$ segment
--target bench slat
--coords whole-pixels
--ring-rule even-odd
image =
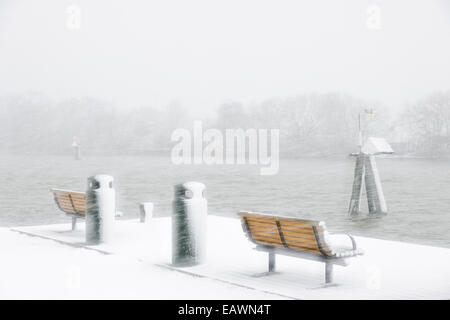
[[[84,199],[82,200],[76,199],[72,199],[72,202],[71,199],[67,196],[59,196],[58,199],[61,202],[65,202],[70,204],[71,203],[83,205],[85,204],[85,200]]]
[[[262,223],[266,222],[267,223],[272,223],[277,221],[281,221],[286,225],[300,225],[311,226],[316,225],[319,223],[318,221],[308,220],[297,219],[293,218],[289,218],[273,216],[268,217],[263,215],[256,214],[250,213],[244,213],[246,214],[241,214],[241,217],[245,216],[249,221],[253,221]]]
[[[252,229],[251,228],[252,235],[258,235],[263,236],[274,237],[278,239],[280,239],[280,236],[278,232],[270,232],[260,231],[256,231]]]
[[[64,191],[56,189],[52,189],[52,191],[54,194],[61,195],[65,195],[70,194],[74,197],[83,198],[85,198],[85,193],[81,192],[71,191]]]
[[[303,224],[296,225],[290,224],[286,224],[286,222],[282,220],[278,220],[283,230],[287,230],[291,231],[308,233],[313,234],[312,227],[312,225],[301,225]],[[276,220],[271,221],[270,223],[266,222],[262,222],[257,220],[247,218],[247,222],[248,224],[256,227],[265,228],[271,227],[276,228]]]
[[[252,219],[248,219],[247,217],[247,222],[249,225],[253,225],[263,227],[275,227],[276,229],[276,220],[270,221],[260,221]]]
[[[303,244],[316,248],[318,248],[316,240],[306,239],[297,238],[289,237],[284,236],[284,239],[287,245],[303,245]]]
[[[267,245],[271,245],[279,247],[283,247],[283,245],[280,240],[273,240],[265,237],[253,236],[252,235],[252,239],[260,244]]]
[[[266,239],[276,241],[282,244],[280,237],[278,234],[268,234],[256,233],[252,233],[252,238],[256,239],[260,239],[260,240],[264,241],[264,239]]]
[[[310,232],[311,233],[313,229],[313,226],[318,226],[318,224],[314,225],[299,223],[298,224],[288,223],[286,221],[280,220],[280,222],[279,222],[281,226],[284,230],[287,230],[299,232],[304,232],[306,233]]]
[[[305,241],[309,240],[314,241],[316,241],[315,235],[312,233],[311,232],[307,233],[300,232],[286,231],[286,230],[282,228],[282,231],[285,238],[289,237],[301,239],[304,239]]]
[[[72,204],[76,207],[85,207],[85,202],[75,201],[70,201],[70,199],[58,198],[58,200],[61,205],[65,205],[72,206]]]
[[[72,198],[72,199],[77,200],[85,200],[85,195],[81,195],[83,196],[77,194],[65,193],[57,192],[59,193],[55,193],[55,195],[59,197],[68,198],[69,194]]]
[[[311,230],[307,230],[301,229],[301,231],[295,232],[297,231],[287,230],[282,227],[282,233],[287,236],[291,236],[300,238],[305,239],[309,239],[314,240],[316,239],[311,227]],[[252,232],[260,232],[275,233],[279,234],[279,229],[275,226],[271,228],[263,227],[252,225],[250,225]]]
[[[84,210],[85,208],[85,204],[75,203],[71,203],[67,201],[59,201],[60,205],[64,207],[69,207],[73,209],[80,209]]]

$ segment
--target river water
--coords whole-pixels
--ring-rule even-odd
[[[390,214],[380,218],[366,218],[367,207],[363,204],[364,213],[359,220],[350,219],[347,214],[348,204],[352,186],[354,158],[345,158],[281,160],[279,174],[272,176],[260,176],[258,166],[242,165],[172,165],[169,157],[131,156],[108,156],[88,157],[77,161],[69,157],[57,156],[0,156],[0,226],[30,225],[69,222],[67,217],[58,210],[49,189],[53,187],[84,191],[86,187],[86,178],[90,175],[104,173],[114,176],[118,207],[124,214],[123,219],[136,218],[138,214],[138,202],[149,201],[155,203],[154,216],[170,215],[174,184],[191,180],[206,183],[209,214],[235,217],[239,210],[256,211],[325,221],[331,232],[345,232],[357,235],[446,247],[450,247],[450,161],[389,158],[378,158],[377,162]]]

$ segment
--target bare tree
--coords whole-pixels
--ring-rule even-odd
[[[402,123],[407,131],[409,143],[413,148],[411,152],[422,155],[437,157],[450,154],[450,91],[438,92],[431,94],[408,107],[402,115],[403,120]]]

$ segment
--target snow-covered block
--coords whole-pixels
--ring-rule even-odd
[[[366,141],[361,150],[364,154],[374,155],[379,154],[390,154],[394,153],[394,152],[392,148],[387,141],[383,138],[369,137]]]

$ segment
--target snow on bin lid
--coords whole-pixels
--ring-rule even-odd
[[[388,143],[384,138],[369,137],[366,141],[361,150],[363,153],[368,154],[376,155],[377,154],[391,154],[394,152],[390,145]]]

